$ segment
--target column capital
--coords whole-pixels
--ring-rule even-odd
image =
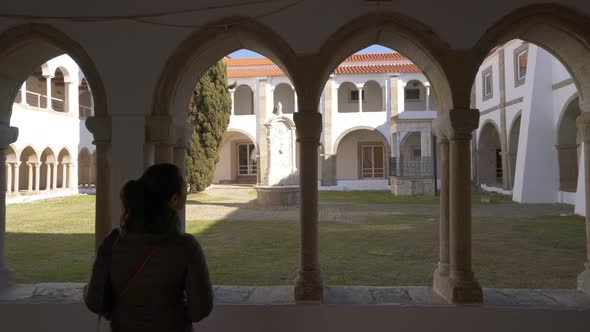
[[[582,133],[583,142],[589,144],[590,142],[590,112],[584,112],[580,114],[576,120],[576,125],[577,129]]]
[[[16,142],[17,138],[18,138],[19,130],[17,127],[12,127],[6,124],[0,124],[0,149],[7,149],[9,145],[15,142]]]
[[[297,141],[300,142],[308,142],[310,141],[319,144],[319,141],[322,130],[322,115],[317,112],[297,112],[299,113],[294,113],[293,118],[296,125]]]
[[[93,135],[94,140],[93,141],[94,144],[101,144],[110,143],[112,134],[112,122],[110,116],[91,116],[86,119],[85,124],[87,128]]]
[[[441,139],[443,137],[449,140],[470,140],[473,130],[477,129],[479,124],[479,109],[453,109],[447,112],[440,113],[433,123],[433,129],[436,134],[437,138]]]
[[[168,115],[152,115],[146,118],[146,141],[156,144],[170,145],[171,146],[176,144],[177,139],[176,135],[175,128],[172,117]]]

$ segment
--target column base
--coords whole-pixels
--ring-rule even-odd
[[[455,276],[446,276],[442,275],[434,280],[434,287],[435,291],[451,304],[473,304],[482,303],[483,299],[483,294],[482,289],[478,282],[473,278],[458,278]]]
[[[9,287],[14,284],[14,273],[7,267],[0,267],[0,289],[6,288]]]
[[[439,262],[437,267],[433,274],[433,288],[435,292],[441,295],[444,293],[444,290],[449,289],[450,285],[449,284],[450,280],[449,269],[449,264],[445,264]]]
[[[323,300],[323,285],[321,275],[319,271],[302,271],[300,270],[297,277],[295,281],[294,294],[295,301],[299,303],[306,302],[314,302],[321,303]]]
[[[590,294],[590,263],[585,263],[586,269],[581,273],[580,273],[577,279],[577,286],[578,290],[586,294]]]

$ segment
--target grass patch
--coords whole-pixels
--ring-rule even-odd
[[[370,215],[366,224],[349,224],[324,221],[320,223],[320,261],[324,280],[327,285],[430,285],[438,253],[437,217],[425,215],[390,215]],[[522,218],[473,218],[473,254],[474,270],[480,283],[487,287],[542,288],[574,288],[577,274],[582,271],[585,260],[585,227],[583,218],[573,216],[526,219]],[[75,196],[31,203],[8,205],[7,210],[7,260],[19,283],[56,282],[87,282],[94,253],[94,196]],[[299,225],[297,221],[217,220],[217,221],[187,221],[187,231],[195,235],[203,245],[209,263],[212,280],[216,284],[266,285],[292,284],[296,274],[299,256]]]
[[[193,193],[195,194],[191,194],[187,195],[187,202],[195,202],[199,203],[210,202],[218,202],[230,200],[230,198],[229,197],[219,196],[213,196],[206,193]]]

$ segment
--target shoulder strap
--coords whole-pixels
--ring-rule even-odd
[[[124,296],[128,291],[131,287],[137,278],[141,273],[144,269],[149,260],[156,255],[159,250],[162,243],[157,243],[151,250],[148,255],[143,262],[139,267],[134,273],[127,283],[125,288],[120,291],[118,295],[118,301],[122,300]]]

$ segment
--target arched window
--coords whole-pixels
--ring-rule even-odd
[[[52,86],[51,91],[51,107],[54,111],[59,112],[68,112],[67,105],[67,87],[64,78],[64,74],[61,69],[57,68],[55,74],[51,81]]]
[[[93,115],[93,106],[92,94],[89,87],[88,83],[84,77],[80,82],[79,91],[79,118],[83,120]]]
[[[254,95],[252,89],[247,85],[240,85],[235,89],[234,96],[234,115],[250,115],[254,114]]]

